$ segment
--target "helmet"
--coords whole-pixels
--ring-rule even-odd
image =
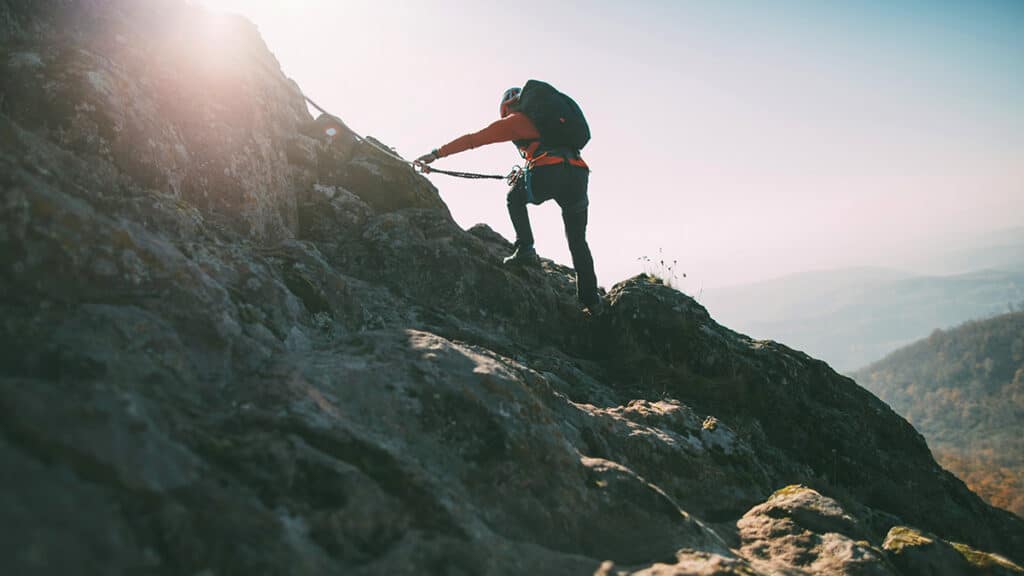
[[[511,107],[519,98],[522,89],[516,86],[505,91],[502,97],[500,105],[500,116],[503,118],[507,116],[511,113]]]

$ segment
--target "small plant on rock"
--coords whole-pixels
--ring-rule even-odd
[[[637,260],[643,263],[645,275],[657,282],[671,288],[676,288],[680,282],[679,273],[683,279],[687,277],[686,273],[682,273],[677,271],[678,260],[667,261],[662,249],[659,248],[657,258],[652,258],[645,256],[641,256]]]

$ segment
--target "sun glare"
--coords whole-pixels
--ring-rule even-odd
[[[194,4],[200,5],[214,11],[233,13],[238,13],[244,15],[267,15],[280,14],[287,10],[295,10],[306,6],[308,2],[281,2],[273,0],[192,0]]]

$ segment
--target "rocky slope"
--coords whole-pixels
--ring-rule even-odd
[[[1022,560],[1024,526],[1019,518],[987,505],[934,462],[922,438],[885,404],[821,362],[773,342],[754,341],[719,325],[693,299],[642,276],[610,288],[608,312],[594,320],[579,313],[570,270],[547,261],[538,269],[505,270],[498,263],[510,245],[487,227],[458,228],[431,183],[354,133],[320,140],[296,85],[284,77],[251,24],[168,0],[0,0],[0,334],[0,455],[5,473],[0,498],[5,572],[21,574],[911,574],[882,543],[892,527],[903,524],[1007,558],[1000,570]]]
[[[853,375],[857,381],[876,394],[909,420],[925,437],[939,462],[962,478],[990,503],[1024,516],[1024,440],[1020,433],[1024,426],[1024,311],[963,324],[947,331],[937,330],[929,337],[897,351]]]

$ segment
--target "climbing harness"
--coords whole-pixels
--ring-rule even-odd
[[[414,170],[422,174],[437,173],[454,177],[469,179],[491,179],[506,180],[510,186],[514,184],[523,171],[520,166],[515,166],[509,174],[504,176],[500,175],[482,174],[468,172],[450,171],[434,168],[408,160],[400,156],[393,150],[386,147],[371,137],[364,138],[355,133],[337,117],[331,114],[318,105],[307,96],[302,94],[306,102],[324,115],[330,118],[335,125],[330,126],[325,130],[325,134],[332,138],[339,133],[339,127],[343,128],[352,134],[358,141],[369,145],[398,161],[413,166]]]
[[[524,169],[520,166],[516,165],[506,177],[506,181],[509,186],[515,186],[518,180],[522,177],[524,173]]]

